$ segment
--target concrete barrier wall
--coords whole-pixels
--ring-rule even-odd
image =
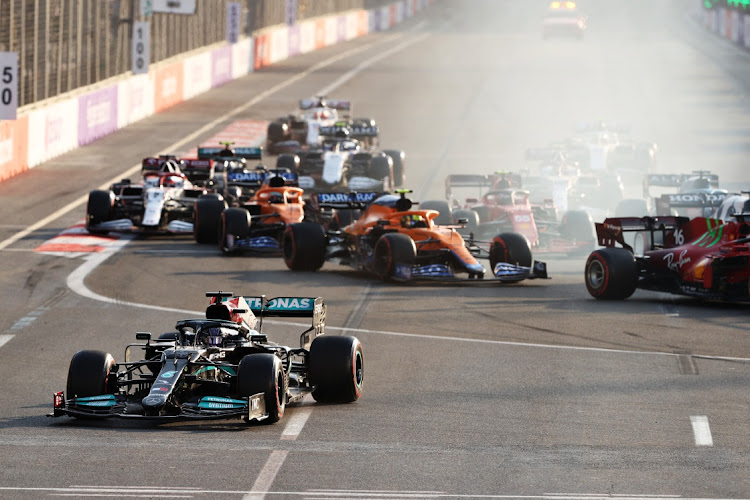
[[[66,152],[89,143],[126,126],[249,73],[292,56],[305,53],[362,36],[374,31],[387,30],[428,6],[434,0],[399,0],[389,5],[371,10],[359,10],[302,21],[292,27],[282,26],[267,28],[251,38],[242,39],[234,44],[219,44],[181,58],[151,66],[148,74],[125,76],[115,82],[76,92],[74,97],[55,99],[52,103],[37,105],[27,112],[20,108],[17,120],[0,122],[0,182]]]

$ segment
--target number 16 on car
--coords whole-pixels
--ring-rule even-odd
[[[15,120],[18,104],[18,53],[14,52],[0,52],[0,120]]]

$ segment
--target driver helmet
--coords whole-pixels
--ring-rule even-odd
[[[220,328],[216,327],[208,328],[208,333],[206,337],[206,342],[208,346],[212,346],[221,347],[223,343],[224,336]]]
[[[349,137],[350,133],[348,129],[344,128],[340,128],[335,132],[334,136],[337,138],[341,138],[346,139]]]
[[[270,192],[268,200],[269,200],[269,203],[283,203],[284,200],[281,192],[273,191],[274,192]]]
[[[408,215],[404,215],[401,219],[401,223],[402,227],[407,228],[412,228],[420,226],[425,226],[425,220],[423,216],[416,214],[412,214]]]

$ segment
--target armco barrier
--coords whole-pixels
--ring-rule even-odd
[[[399,0],[389,5],[371,10],[359,10],[302,21],[292,27],[278,26],[262,30],[251,38],[243,39],[236,43],[215,45],[205,50],[152,66],[148,74],[124,76],[87,89],[80,89],[75,96],[57,98],[48,104],[38,103],[30,110],[20,109],[17,120],[0,122],[0,182],[77,147],[82,146],[146,117],[164,110],[229,81],[294,55],[306,53],[376,31],[387,30],[428,6],[434,0]]]

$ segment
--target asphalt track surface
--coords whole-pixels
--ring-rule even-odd
[[[441,198],[443,177],[450,172],[488,172],[522,166],[524,149],[568,135],[578,122],[603,118],[631,122],[634,134],[660,144],[662,172],[683,172],[708,166],[728,185],[744,187],[750,133],[748,56],[710,37],[678,13],[680,1],[611,0],[580,5],[590,13],[590,28],[584,42],[540,39],[541,3],[495,0],[441,3],[397,29],[291,59],[217,89],[0,184],[0,465],[0,497],[293,498],[750,498],[750,347],[746,306],[712,304],[640,291],[623,303],[602,303],[589,298],[583,283],[583,259],[547,259],[552,279],[502,287],[397,286],[330,263],[317,273],[292,274],[279,258],[224,258],[214,247],[195,245],[188,236],[123,239],[111,250],[82,257],[47,255],[33,250],[82,219],[87,191],[116,179],[146,155],[189,149],[239,119],[267,120],[292,110],[297,100],[323,90],[354,102],[357,115],[375,117],[382,128],[382,145],[407,150],[407,179],[416,199]],[[357,403],[346,405],[305,404],[290,408],[278,425],[249,427],[238,421],[157,425],[130,421],[86,422],[46,418],[53,392],[64,389],[69,358],[82,347],[109,351],[118,359],[136,331],[170,332],[176,320],[205,310],[204,291],[222,289],[244,294],[323,296],[328,304],[328,334],[356,334],[363,342],[366,359],[365,392]],[[301,326],[274,323],[263,329],[276,341],[295,345]]]

